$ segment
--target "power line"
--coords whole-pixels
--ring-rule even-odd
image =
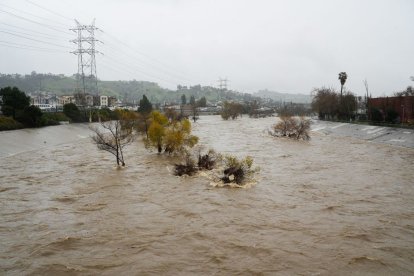
[[[0,22],[0,24],[1,24],[18,29],[24,30],[26,31],[30,31],[28,32],[39,34],[43,36],[47,36],[53,38],[59,37],[58,36],[53,35],[41,32],[36,31],[26,28],[2,22]],[[60,38],[71,39],[68,37],[60,37]]]
[[[47,36],[36,34],[35,35],[30,33],[24,32],[8,29],[0,29],[0,31],[12,32],[14,34],[20,34],[24,35],[33,36],[37,37],[42,36],[43,39],[56,40],[56,37]]]
[[[55,46],[63,48],[72,49],[69,47],[63,46],[61,45],[48,42],[36,39],[35,39],[28,37],[20,35],[5,31],[0,30],[0,32],[9,34],[10,35],[23,38],[26,39],[34,41],[41,43],[42,43]]]
[[[50,53],[68,53],[68,52],[56,49],[46,48],[37,47],[23,44],[10,43],[5,41],[0,41],[0,45],[3,46],[11,48],[21,49],[38,51]]]
[[[27,0],[25,1],[35,6],[37,6],[37,7],[47,11],[51,13],[66,19],[70,21],[72,21],[75,19],[67,17],[49,9],[42,6],[29,0]]]
[[[127,68],[129,68],[129,70],[137,71],[151,78],[159,80],[170,83],[171,84],[175,85],[178,84],[171,81],[161,78],[158,77],[151,74],[149,74],[145,72],[138,69],[132,65],[121,62],[118,60],[114,58],[108,57],[110,56],[105,55],[104,57],[109,59]]]
[[[63,33],[70,34],[71,36],[71,33],[61,30],[58,29],[50,25],[41,23],[33,20],[29,19],[26,18],[15,14],[10,12],[6,11],[0,9],[0,12],[2,12],[26,21],[37,24],[42,26],[53,30],[56,31]]]
[[[65,27],[67,27],[69,26],[65,24],[57,21],[52,20],[49,18],[42,17],[25,11],[11,7],[7,5],[0,3],[0,5],[12,10],[29,15],[33,17],[34,17],[45,20],[51,22],[55,22],[53,23],[59,24]]]
[[[138,65],[139,64],[146,64],[156,70],[160,71],[160,70],[148,63],[134,56],[118,50],[109,45],[107,44],[109,43],[105,43],[105,46],[107,46],[112,49],[114,49],[116,53],[120,53],[121,54],[125,57],[129,59],[130,62],[131,58],[137,60],[138,62],[139,63],[133,65],[139,67],[143,70],[148,69]],[[183,79],[179,78],[170,74],[166,71],[162,71],[164,72],[160,74],[164,74],[167,78],[175,80],[179,80],[179,82],[181,82],[185,83],[188,81],[183,81]]]
[[[146,54],[133,48],[127,44],[120,40],[114,36],[106,32],[102,32],[105,34],[111,37],[119,43],[121,44],[130,50],[134,53],[136,53],[165,67],[170,67],[170,70],[174,71],[174,75],[175,74],[177,70],[162,62],[154,58],[153,58]],[[181,78],[182,80],[183,76],[185,80],[186,79],[185,75],[178,78]],[[165,69],[164,68],[160,69],[165,71]],[[156,67],[158,66],[152,65],[150,65]],[[157,67],[160,68],[162,67]],[[180,73],[179,75],[181,75]],[[176,76],[178,76],[177,74]]]

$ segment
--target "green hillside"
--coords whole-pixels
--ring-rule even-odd
[[[233,91],[221,91],[217,88],[206,86],[196,85],[188,87],[184,86],[178,86],[176,91],[160,87],[157,83],[132,80],[134,81],[98,81],[98,88],[101,95],[113,96],[127,103],[137,103],[142,97],[145,94],[152,103],[158,103],[171,102],[180,103],[182,94],[186,95],[188,102],[192,95],[197,99],[204,97],[211,102],[215,102],[219,100],[229,100],[250,101],[258,98],[246,93],[241,93]],[[27,93],[32,93],[38,91],[47,92],[51,94],[62,95],[69,95],[73,94],[76,87],[76,80],[75,76],[71,76],[47,74],[40,74],[33,71],[30,75],[8,74],[0,74],[0,87],[15,86]]]

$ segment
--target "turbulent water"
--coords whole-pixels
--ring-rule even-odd
[[[300,142],[271,137],[266,130],[275,122],[275,118],[257,119],[244,118],[226,122],[215,116],[201,118],[194,126],[194,131],[200,138],[201,143],[218,151],[242,156],[250,155],[261,169],[256,176],[257,184],[247,189],[213,187],[205,175],[180,178],[171,175],[170,168],[172,159],[147,151],[139,141],[127,147],[125,169],[119,170],[114,167],[115,159],[107,153],[100,151],[92,143],[86,126],[64,126],[0,133],[0,160],[0,262],[1,274],[12,275],[97,275],[238,275],[405,275],[414,274],[414,149],[313,132],[310,142]]]

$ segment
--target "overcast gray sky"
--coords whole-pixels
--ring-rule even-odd
[[[409,0],[335,1],[321,1],[210,0],[94,0],[0,0],[0,72],[26,74],[32,71],[70,74],[77,73],[77,57],[69,52],[77,46],[69,41],[77,36],[67,29],[75,26],[74,17],[84,24],[90,24],[96,17],[96,26],[104,32],[97,32],[97,38],[104,43],[96,47],[105,55],[97,55],[98,78],[105,80],[146,80],[158,82],[162,87],[175,88],[177,84],[190,85],[196,84],[217,86],[219,77],[228,77],[230,88],[243,92],[253,92],[265,88],[280,92],[308,94],[314,87],[329,86],[339,88],[338,72],[344,71],[348,73],[347,88],[361,96],[364,92],[363,80],[367,78],[370,91],[374,96],[389,95],[414,83],[408,78],[414,74],[414,1]]]

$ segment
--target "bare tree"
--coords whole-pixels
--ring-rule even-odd
[[[289,116],[281,116],[279,122],[273,126],[273,132],[270,132],[271,135],[281,137],[286,137],[293,138],[297,140],[301,139],[304,140],[309,140],[310,138],[309,134],[311,122],[310,120],[303,117],[296,118]]]
[[[134,140],[135,136],[133,130],[135,118],[134,114],[124,111],[120,111],[119,118],[118,120],[109,121],[100,123],[99,126],[94,126],[89,128],[96,134],[92,138],[98,149],[106,151],[112,154],[116,157],[116,161],[118,166],[125,166],[124,158],[123,153],[123,148]]]

